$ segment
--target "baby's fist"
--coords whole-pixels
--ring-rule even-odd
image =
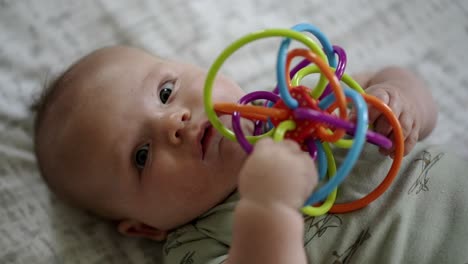
[[[245,163],[240,173],[239,184],[239,189],[240,193],[243,198],[267,205],[272,205],[272,203],[281,203],[296,208],[300,208],[317,183],[317,174],[314,162],[307,153],[302,151],[297,143],[290,140],[286,140],[279,142],[275,142],[270,138],[265,138],[256,143],[254,150]]]
[[[408,99],[404,97],[400,91],[401,87],[396,87],[392,84],[380,83],[382,84],[376,84],[366,89],[366,93],[374,96],[380,99],[384,103],[389,106],[399,121],[402,129],[404,140],[404,156],[412,150],[419,139],[420,125],[420,119],[418,110]],[[373,125],[374,131],[392,139],[394,139],[393,132],[393,128],[386,117],[378,110],[371,106],[369,106],[369,124]],[[394,144],[391,149],[385,149],[381,148],[380,152],[384,154],[393,156],[395,149]]]

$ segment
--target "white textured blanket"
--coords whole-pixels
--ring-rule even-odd
[[[357,0],[353,1],[337,0],[320,1],[282,0],[238,1],[192,0],[137,0],[133,1],[117,0],[76,1],[66,0],[0,0],[0,246],[0,263],[160,263],[160,245],[151,242],[122,238],[110,227],[83,213],[65,206],[50,195],[39,177],[32,151],[32,115],[27,111],[31,99],[41,88],[49,76],[53,75],[87,52],[104,45],[122,43],[144,47],[162,56],[181,59],[208,67],[222,49],[237,38],[252,31],[270,27],[286,28],[300,22],[310,22],[321,28],[333,42],[346,48],[349,60],[348,72],[354,72],[378,68],[384,65],[393,64],[411,67],[426,79],[441,106],[438,126],[430,141],[443,144],[468,158],[468,120],[465,113],[468,103],[468,0]],[[274,64],[279,38],[250,45],[231,58],[223,69],[248,90],[270,88],[274,83]]]

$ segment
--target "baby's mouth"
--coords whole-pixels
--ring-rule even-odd
[[[211,124],[209,122],[208,124],[204,126],[204,128],[202,136],[200,140],[201,147],[202,151],[202,160],[204,160],[205,155],[208,150],[209,145],[210,145],[213,134],[213,128]]]

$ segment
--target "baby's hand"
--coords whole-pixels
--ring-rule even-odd
[[[406,155],[413,149],[419,138],[421,123],[420,125],[421,120],[415,105],[413,105],[409,99],[402,95],[401,91],[401,87],[397,87],[393,84],[383,83],[370,86],[366,89],[366,93],[370,94],[380,99],[384,103],[389,106],[399,121],[402,129],[404,140],[404,155]],[[369,105],[369,124],[372,124],[375,131],[393,140],[393,128],[386,117],[379,111],[370,105]],[[380,148],[380,152],[385,155],[389,155],[393,157],[395,151],[394,144],[391,149]]]
[[[256,143],[254,150],[245,163],[240,173],[239,182],[239,189],[242,199],[248,199],[269,206],[278,203],[291,207],[298,208],[302,205],[317,183],[317,174],[314,162],[307,153],[302,151],[297,143],[290,140],[286,140],[279,142],[275,142],[270,138],[265,138]]]

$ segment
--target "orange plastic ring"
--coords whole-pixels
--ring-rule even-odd
[[[354,211],[363,208],[375,200],[385,192],[389,187],[397,175],[403,159],[404,151],[404,139],[402,130],[398,120],[389,107],[377,98],[371,95],[363,94],[362,95],[367,103],[373,105],[377,110],[381,111],[388,120],[393,128],[394,141],[395,147],[395,156],[390,169],[385,179],[371,192],[362,198],[352,202],[337,204],[333,205],[329,212],[334,213],[344,213]]]

